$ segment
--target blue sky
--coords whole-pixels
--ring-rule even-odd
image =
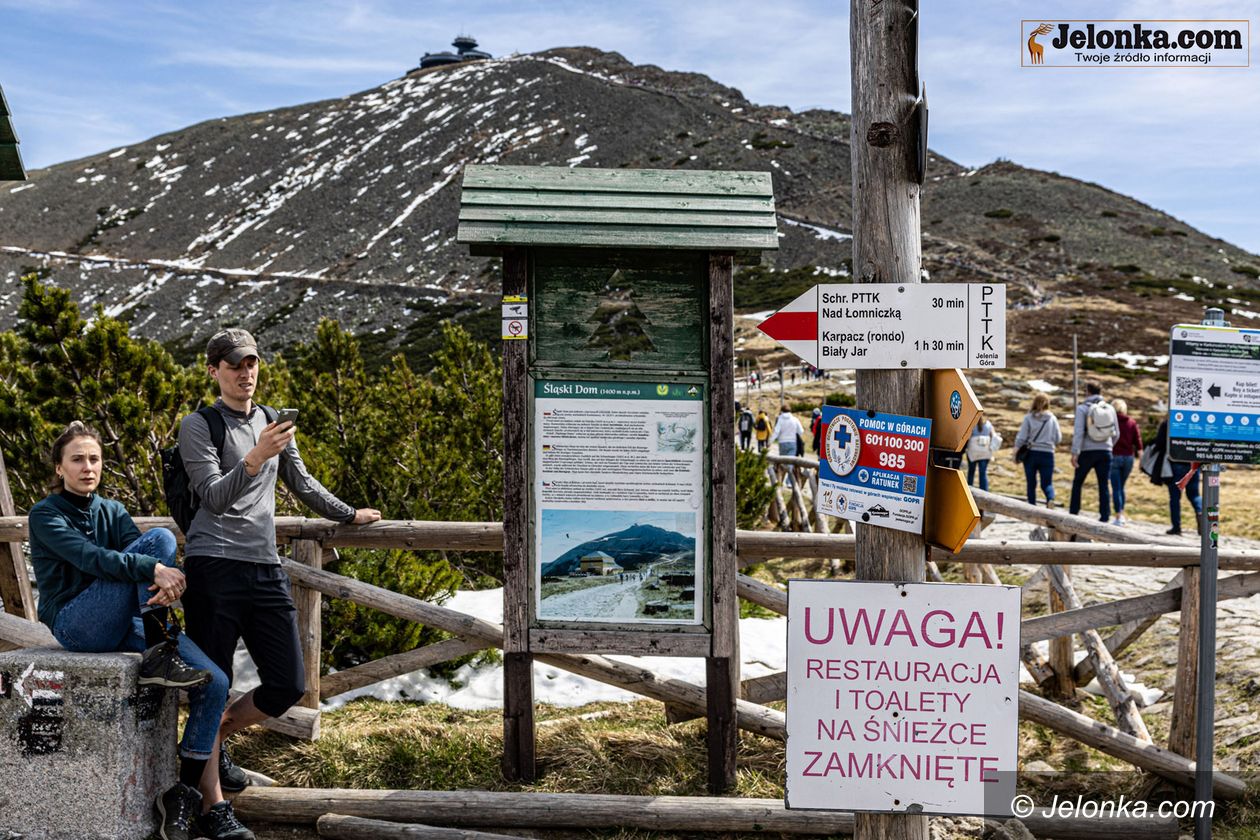
[[[474,0],[324,2],[320,0],[265,0],[204,3],[149,0],[0,0],[0,81],[9,97],[28,167],[43,166],[137,141],[211,118],[335,97],[379,85],[415,65],[421,52],[444,50],[457,30],[469,31],[493,55],[583,44],[620,52],[632,61],[703,73],[739,89],[755,103],[850,110],[847,4],[839,0],[673,0],[513,2]],[[1019,67],[1020,19],[1039,15],[1053,19],[1259,19],[1259,0],[1040,0],[922,0],[920,65],[931,108],[931,147],[968,167],[983,165],[999,157],[1101,184],[1150,204],[1210,234],[1260,253],[1260,56],[1252,41],[1252,68],[1189,70],[1126,69],[1040,70]]]

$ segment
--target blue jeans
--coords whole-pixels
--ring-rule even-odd
[[[1110,470],[1110,481],[1113,505],[1115,511],[1118,515],[1124,511],[1126,502],[1126,485],[1134,465],[1134,456],[1117,456],[1113,455]]]
[[[974,486],[977,469],[979,473],[979,488],[984,491],[988,491],[989,487],[987,476],[987,469],[990,459],[972,460],[969,457],[968,472],[968,484]]]
[[[1029,505],[1036,505],[1037,501],[1036,492],[1038,475],[1047,502],[1053,501],[1055,495],[1052,481],[1054,468],[1054,456],[1053,452],[1030,450],[1023,463],[1026,479],[1026,495]]]
[[[1170,521],[1173,528],[1181,530],[1181,503],[1182,491],[1176,484],[1186,476],[1190,469],[1190,464],[1170,461],[1172,472],[1172,478],[1167,480],[1170,506]],[[1201,501],[1199,485],[1199,474],[1196,470],[1195,475],[1188,482],[1185,489],[1185,495],[1189,500],[1196,515],[1201,513]]]
[[[1095,473],[1099,487],[1099,503],[1100,521],[1107,522],[1110,518],[1110,496],[1108,487],[1112,457],[1109,450],[1087,450],[1079,453],[1072,483],[1069,512],[1075,516],[1081,509],[1081,497],[1084,484],[1090,472]]]
[[[140,610],[153,595],[148,589],[150,584],[98,579],[62,608],[54,621],[53,636],[68,650],[78,652],[144,652],[145,644]],[[180,755],[196,759],[207,759],[211,756],[228,696],[228,678],[186,634],[177,637],[180,657],[194,668],[210,671],[212,681],[189,691],[189,714],[180,746]],[[156,557],[163,565],[174,566],[177,546],[175,537],[168,529],[156,528],[146,533],[122,551]]]

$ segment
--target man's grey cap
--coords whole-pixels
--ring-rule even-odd
[[[216,333],[209,341],[206,347],[207,364],[217,365],[220,360],[225,361],[230,365],[236,365],[243,359],[251,355],[257,358],[261,359],[254,337],[247,330],[236,328],[231,328]]]

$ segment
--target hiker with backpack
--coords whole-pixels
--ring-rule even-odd
[[[1030,505],[1037,505],[1037,483],[1038,477],[1046,500],[1046,507],[1053,507],[1055,495],[1053,486],[1054,452],[1063,436],[1056,416],[1049,411],[1050,401],[1046,393],[1037,393],[1034,397],[1029,411],[1023,419],[1013,444],[1015,461],[1023,465],[1026,479],[1026,498]]]
[[[771,432],[773,427],[764,409],[759,409],[754,425],[755,435],[757,440],[758,452],[764,452],[767,448]]]
[[[968,462],[967,485],[975,486],[977,470],[979,474],[979,488],[983,491],[988,491],[989,487],[987,469],[993,454],[1000,445],[1001,438],[995,431],[991,422],[986,419],[984,412],[980,411],[966,446],[966,455]]]
[[[29,515],[31,559],[39,586],[39,617],[65,649],[78,652],[141,652],[138,684],[189,691],[189,714],[179,746],[178,782],[157,797],[154,804],[162,840],[186,840],[192,800],[219,795],[216,774],[207,773],[228,694],[228,678],[187,635],[181,633],[169,607],[187,595],[185,575],[175,566],[177,543],[174,534],[163,528],[153,528],[142,535],[124,506],[97,493],[103,466],[101,439],[95,430],[76,420],[53,442],[52,459],[56,477],[50,494],[31,508]]]
[[[380,519],[380,511],[368,508],[356,509],[338,499],[309,474],[294,441],[295,423],[280,420],[275,409],[254,402],[261,358],[253,337],[242,328],[216,332],[206,347],[207,372],[217,382],[221,397],[211,406],[184,417],[180,425],[178,455],[195,503],[188,506],[192,518],[179,526],[186,531],[185,562],[190,590],[184,601],[187,632],[231,680],[233,658],[238,641],[242,639],[258,669],[261,685],[231,703],[222,716],[212,767],[221,775],[224,790],[241,790],[247,783],[244,772],[232,763],[223,745],[234,732],[285,713],[306,692],[302,655],[290,585],[277,556],[274,519],[276,482],[279,478],[304,503],[324,517],[340,523],[366,524]],[[251,840],[255,835],[239,823],[228,801],[201,801],[200,835],[219,840]]]
[[[1072,485],[1069,512],[1074,515],[1080,512],[1083,486],[1090,472],[1095,473],[1099,486],[1099,503],[1100,521],[1108,522],[1110,518],[1110,498],[1109,487],[1113,443],[1119,438],[1118,420],[1115,408],[1102,398],[1100,385],[1094,381],[1086,384],[1087,398],[1078,405],[1075,415],[1072,449],[1072,463],[1075,470]]]
[[[745,406],[740,411],[738,417],[739,449],[746,451],[751,448],[752,435],[755,419],[751,410]]]
[[[1116,525],[1127,525],[1128,520],[1124,513],[1126,502],[1126,486],[1136,459],[1140,458],[1142,450],[1141,434],[1136,422],[1127,414],[1127,403],[1120,398],[1111,402],[1117,417],[1118,436],[1113,446],[1110,473],[1110,482]]]

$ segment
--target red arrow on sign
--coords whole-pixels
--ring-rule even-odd
[[[818,366],[818,345],[819,333],[818,310],[818,287],[815,286],[763,321],[757,326],[761,331],[810,364]]]

